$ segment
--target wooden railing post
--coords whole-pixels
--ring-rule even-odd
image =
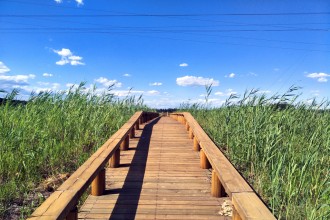
[[[124,151],[128,150],[129,146],[129,137],[127,134],[126,136],[122,142],[120,144],[120,150]]]
[[[200,165],[202,169],[207,169],[211,168],[211,166],[210,162],[209,162],[207,157],[203,150],[201,148],[200,153]]]
[[[103,168],[95,178],[92,183],[91,186],[91,195],[95,196],[99,196],[103,195],[103,194],[105,190],[105,169]]]
[[[189,127],[190,127],[188,122],[186,122],[186,131],[189,131]]]
[[[135,130],[139,130],[139,122],[137,121],[134,126],[135,128]]]
[[[211,195],[214,197],[225,197],[226,195],[226,193],[215,170],[212,170],[212,174],[211,189]]]
[[[68,214],[65,219],[68,220],[77,220],[78,218],[78,209],[76,205]]]
[[[192,128],[190,126],[189,131],[189,135],[188,135],[190,139],[193,139],[194,136]]]
[[[135,137],[135,129],[136,128],[132,127],[129,134],[129,138],[132,139]]]
[[[196,151],[200,151],[200,146],[197,138],[195,135],[194,139],[193,150]]]
[[[120,150],[118,147],[117,149],[112,156],[110,160],[109,164],[111,168],[115,168],[119,167],[120,163]]]
[[[242,219],[234,206],[233,205],[232,212],[232,220],[242,220]]]

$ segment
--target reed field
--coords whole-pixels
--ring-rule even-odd
[[[275,215],[280,219],[330,219],[330,118],[329,101],[318,103],[314,100],[311,104],[296,101],[298,96],[294,95],[296,88],[290,88],[288,92],[282,95],[275,95],[271,97],[259,94],[257,90],[252,90],[239,97],[235,95],[231,95],[223,106],[215,108],[197,104],[191,105],[186,104],[181,106],[182,110],[190,112],[235,166],[254,188]],[[210,86],[207,90],[209,95],[211,90]]]
[[[39,185],[49,177],[72,172],[78,168],[81,164],[137,111],[147,109],[141,98],[129,97],[119,100],[109,93],[97,94],[96,88],[86,91],[83,83],[77,88],[72,88],[68,91],[55,93],[51,92],[46,92],[31,96],[26,104],[16,104],[9,101],[0,106],[0,214],[0,219],[8,219],[14,210],[20,219],[27,217],[36,206],[44,200],[42,193],[36,194]],[[16,90],[6,95],[10,99],[15,98]]]

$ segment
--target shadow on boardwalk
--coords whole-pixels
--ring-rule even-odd
[[[159,117],[145,126],[142,133],[139,141],[135,150],[136,151],[130,165],[126,164],[122,165],[130,167],[122,189],[112,190],[107,191],[106,194],[114,194],[119,193],[117,201],[113,209],[110,219],[114,219],[118,218],[123,219],[134,219],[136,214],[143,183],[146,167],[147,160],[148,156],[153,126],[159,121]],[[126,203],[129,199],[129,204]],[[133,148],[129,150],[134,150]]]

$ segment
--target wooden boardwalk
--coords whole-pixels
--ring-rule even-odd
[[[140,129],[135,131],[135,138],[129,140],[129,150],[120,152],[120,166],[117,168],[106,168],[106,190],[103,196],[94,196],[90,195],[80,209],[78,216],[79,219],[231,219],[231,217],[220,216],[221,204],[230,198],[218,198],[212,197],[210,193],[211,185],[211,173],[209,169],[201,169],[200,165],[199,152],[193,151],[193,141],[189,137],[184,125],[169,117],[160,117],[148,123],[149,124],[140,125]]]

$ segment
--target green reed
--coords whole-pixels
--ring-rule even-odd
[[[71,173],[79,167],[83,162],[133,115],[136,111],[147,109],[141,97],[137,98],[130,96],[120,100],[111,95],[111,90],[101,94],[96,93],[96,88],[88,90],[84,87],[84,82],[77,88],[72,88],[65,92],[45,92],[38,94],[32,94],[25,106],[21,104],[15,105],[11,100],[0,106],[0,219],[8,216],[10,208],[14,202],[26,204],[23,202],[44,178],[60,173]],[[31,209],[26,205],[21,205],[22,218],[31,213]],[[18,94],[15,90],[5,98],[12,99]]]
[[[272,96],[260,95],[257,90],[248,91],[241,97],[234,95],[228,98],[223,106],[216,108],[212,108],[207,105],[181,105],[182,111],[190,111],[196,119],[220,148],[228,157],[268,205],[272,212],[280,219],[330,219],[330,112],[329,108],[330,102],[325,100],[317,104],[315,100],[309,105],[297,100],[298,96],[294,95],[297,88],[292,87],[285,94]]]

